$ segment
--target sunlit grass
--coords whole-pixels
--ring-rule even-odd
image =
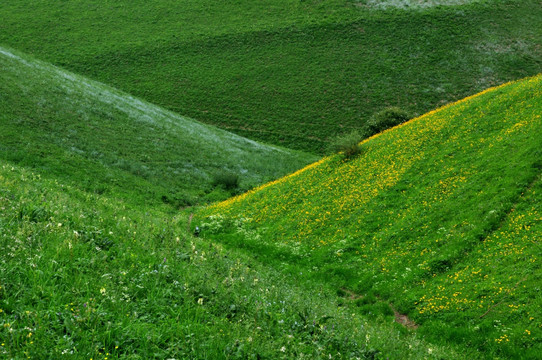
[[[289,274],[261,263],[238,251],[224,249],[221,245],[192,236],[187,231],[187,214],[172,215],[154,206],[132,206],[113,197],[93,194],[0,160],[0,269],[0,358],[13,359],[102,359],[220,359],[361,358],[390,357],[399,359],[417,359],[431,354],[452,359],[466,359],[450,347],[434,345],[388,321],[370,320],[358,313],[353,305],[343,302],[327,284],[311,281],[300,281],[301,274]]]
[[[540,151],[542,136],[542,76],[489,90],[427,114],[376,136],[362,143],[362,154],[351,161],[334,155],[293,174],[243,195],[201,210],[198,215],[199,223],[207,237],[250,249],[271,261],[287,261],[305,266],[314,278],[330,278],[338,286],[345,286],[363,295],[374,295],[387,300],[421,324],[420,331],[436,341],[452,341],[483,350],[485,356],[534,357],[540,349],[536,339],[541,337],[540,304],[536,297],[538,291],[540,240]]]

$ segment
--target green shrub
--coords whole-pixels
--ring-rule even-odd
[[[188,192],[178,191],[179,192],[165,194],[160,197],[163,203],[172,205],[178,208],[182,208],[195,205],[198,203],[198,197]]]
[[[239,187],[239,176],[231,171],[224,170],[218,172],[214,175],[213,182],[213,186],[217,187],[219,186],[227,190],[233,190]]]
[[[357,129],[349,133],[336,136],[328,145],[328,154],[337,153],[342,153],[345,158],[349,158],[354,156],[360,153],[361,151],[359,144],[363,137],[361,133]]]
[[[232,196],[231,192],[224,189],[223,186],[217,186],[203,197],[203,201],[207,203],[211,203],[224,201]]]
[[[388,129],[398,125],[407,121],[411,118],[410,114],[403,110],[399,108],[395,107],[390,107],[376,113],[367,121],[366,126],[367,135],[370,136]]]

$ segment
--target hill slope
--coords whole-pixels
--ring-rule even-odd
[[[437,1],[359,1],[343,0],[323,1],[275,0],[263,2],[243,1],[159,1],[123,0],[100,4],[86,0],[67,2],[19,0],[0,2],[0,42],[75,72],[106,83],[179,113],[230,130],[247,137],[315,152],[321,151],[329,137],[359,126],[372,114],[388,106],[398,106],[418,115],[442,105],[506,81],[537,74],[541,68],[542,51],[540,19],[542,15],[542,5],[539,0]],[[400,5],[406,3],[413,5],[408,8],[381,10],[376,5]],[[420,7],[416,4],[456,4],[456,6]]]
[[[4,48],[0,48],[0,150],[0,158],[41,169],[49,176],[62,177],[96,192],[110,191],[125,192],[127,188],[138,187],[140,196],[150,201],[159,199],[182,206],[208,198],[212,200],[230,195],[213,187],[214,176],[227,172],[239,175],[241,186],[247,188],[295,170],[314,159],[311,155],[257,143],[225,131],[216,129],[150,104],[109,87]]]
[[[378,313],[383,301],[421,326],[418,330],[435,341],[454,342],[481,351],[480,357],[535,358],[541,352],[542,324],[541,301],[538,295],[542,272],[540,261],[542,233],[542,75],[490,90],[435,111],[371,138],[363,143],[361,156],[346,162],[339,155],[326,158],[294,174],[238,197],[202,210],[197,217],[206,237],[247,249],[270,262],[300,270],[309,278],[325,278],[338,287],[345,286],[339,291],[357,293],[361,312]]]
[[[419,359],[430,349],[435,355],[453,359],[467,359],[465,355],[454,351],[448,346],[436,346],[411,334],[404,334],[391,324],[381,324],[354,313],[350,307],[341,305],[340,300],[327,286],[317,283],[300,285],[294,277],[271,268],[237,251],[231,251],[205,240],[194,238],[187,232],[187,217],[149,204],[135,205],[104,195],[91,194],[56,178],[23,168],[0,159],[0,315],[0,358],[5,359],[210,359],[261,359],[300,358],[350,358],[372,359],[381,355],[399,359]]]

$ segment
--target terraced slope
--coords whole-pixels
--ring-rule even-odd
[[[398,106],[418,115],[442,105],[507,81],[540,73],[542,54],[541,2],[537,0],[495,0],[473,1],[446,0],[326,1],[273,0],[264,2],[242,1],[161,0],[157,1],[122,0],[97,4],[88,0],[61,2],[55,1],[9,0],[0,2],[0,42],[75,72],[111,85],[174,111],[251,138],[319,153],[331,136],[360,126],[374,113],[389,106]]]
[[[313,156],[272,146],[267,146],[181,116],[112,88],[4,48],[0,49],[0,158],[42,170],[46,176],[62,178],[99,193],[111,191],[133,195],[127,188],[137,187],[140,199],[168,202],[180,207],[205,199],[214,200],[230,196],[225,191],[214,188],[212,184],[217,174],[229,172],[239,176],[242,187],[247,188],[293,171],[313,160]]]
[[[453,342],[480,352],[479,358],[535,358],[542,352],[542,303],[538,295],[542,272],[540,257],[542,250],[542,75],[492,89],[427,114],[363,142],[361,155],[348,162],[340,156],[328,157],[298,172],[243,195],[200,211],[197,218],[206,237],[247,249],[269,262],[304,273],[307,279],[322,278],[335,285],[340,293],[356,298],[361,312],[392,314],[386,304],[393,306],[399,319],[404,315],[420,327],[417,331],[438,342]]]

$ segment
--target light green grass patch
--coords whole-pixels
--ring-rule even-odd
[[[239,176],[241,185],[244,189],[295,170],[316,157],[271,145],[265,145],[184,117],[108,86],[72,73],[0,46],[1,81],[2,97],[0,101],[3,110],[0,116],[3,121],[0,139],[3,149],[0,153],[2,157],[59,173],[80,183],[87,183],[89,188],[106,185],[98,179],[108,178],[114,188],[120,180],[128,187],[131,181],[145,182],[138,185],[142,194],[148,192],[156,199],[162,197],[164,201],[186,206],[213,192],[213,177],[226,170]]]
[[[349,160],[337,155],[326,158],[296,173],[243,195],[201,210],[197,217],[205,236],[238,247],[243,247],[272,263],[303,267],[313,278],[326,280],[341,289],[347,288],[359,297],[360,311],[367,315],[389,311],[381,301],[391,303],[399,313],[406,314],[420,326],[417,331],[442,344],[451,342],[469,349],[482,351],[477,358],[515,358],[536,359],[540,351],[542,329],[538,282],[541,276],[540,257],[541,219],[542,75],[483,92],[430,113],[373,137],[361,144],[361,154]]]
[[[428,8],[438,6],[455,6],[487,1],[488,0],[364,0],[357,2],[357,6],[365,6],[380,9],[396,8],[405,9],[413,9]]]

